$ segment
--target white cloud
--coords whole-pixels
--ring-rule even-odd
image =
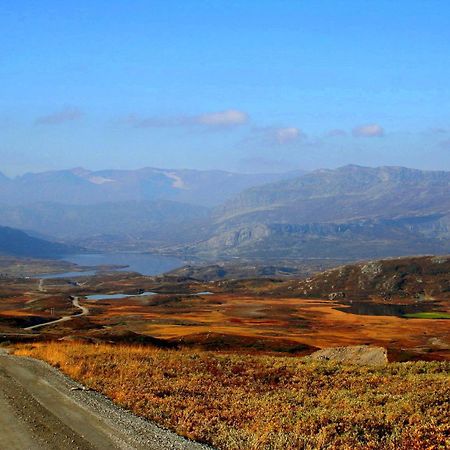
[[[174,127],[194,127],[215,128],[232,127],[242,125],[249,121],[249,115],[245,112],[239,110],[232,109],[216,112],[212,112],[199,115],[185,116],[157,117],[157,116],[142,118],[132,114],[121,121],[137,128],[151,128]]]
[[[274,129],[274,136],[276,141],[280,144],[286,144],[294,142],[298,140],[303,137],[303,134],[299,128],[293,127],[287,127],[285,128],[280,128]]]
[[[384,130],[380,125],[376,124],[365,124],[367,125],[362,125],[355,128],[354,128],[352,132],[353,136],[358,137],[381,137],[385,135]]]
[[[196,117],[195,121],[202,125],[211,126],[231,126],[240,125],[244,124],[248,122],[249,118],[248,114],[242,111],[232,109],[223,111],[210,113],[201,115]]]
[[[328,131],[326,134],[327,137],[342,137],[347,135],[347,133],[345,130],[339,129],[335,129]]]
[[[288,146],[306,139],[306,134],[303,133],[302,130],[296,127],[283,127],[268,126],[264,127],[253,127],[249,135],[242,141],[242,145],[252,145],[273,147]]]
[[[40,125],[57,125],[81,119],[84,115],[82,111],[75,107],[66,107],[61,110],[44,116],[39,117],[35,120],[35,124]]]

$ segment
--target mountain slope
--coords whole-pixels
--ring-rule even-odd
[[[217,211],[218,221],[236,219],[241,216],[266,222],[274,220],[291,223],[332,222],[349,221],[358,219],[396,217],[415,214],[424,215],[444,210],[450,210],[450,172],[424,171],[399,167],[386,167],[374,168],[355,166],[347,166],[334,170],[320,170],[292,179],[249,189],[234,198]]]
[[[32,237],[22,231],[7,227],[0,227],[0,254],[17,256],[21,256],[41,258],[53,257],[73,252],[77,249],[70,247],[62,244],[51,242],[45,240]]]
[[[334,170],[321,170],[292,179],[249,189],[217,209],[214,214],[215,227],[212,237],[182,250],[187,254],[191,253],[207,257],[228,256],[269,257],[326,257],[367,258],[432,253],[450,253],[450,172],[429,172],[396,167],[371,168],[355,166],[347,166]]]
[[[151,201],[133,202],[102,203],[94,205],[65,205],[54,203],[38,203],[24,207],[18,206],[0,205],[0,213],[2,224],[22,229],[29,228],[36,232],[66,241],[80,241],[87,245],[101,242],[105,243],[109,242],[113,243],[136,241],[136,245],[154,245],[164,245],[189,242],[205,235],[203,231],[209,216],[209,208],[167,201]]]

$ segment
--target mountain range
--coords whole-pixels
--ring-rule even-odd
[[[193,253],[204,257],[237,256],[268,258],[299,257],[309,258],[328,257],[368,258],[429,253],[447,253],[450,249],[450,172],[423,171],[398,167],[386,167],[372,168],[351,165],[334,170],[319,170],[295,178],[248,189],[215,210],[212,217],[214,232],[208,238],[182,249],[188,254]]]
[[[283,174],[242,174],[216,170],[189,170],[146,168],[134,170],[110,170],[92,171],[81,168],[25,174],[12,179],[0,174],[0,204],[17,205],[40,203],[52,203],[78,205],[118,202],[141,202],[166,200],[211,207],[220,204],[247,188],[284,179],[303,173],[299,170]]]
[[[204,238],[212,209],[231,198],[245,188],[291,177],[304,172],[298,170],[283,174],[241,174],[215,170],[207,171],[146,168],[135,170],[113,170],[91,171],[81,168],[76,169],[31,173],[12,178],[0,174],[0,225],[21,229],[33,236],[49,240],[55,240],[96,249],[107,250],[115,249],[144,250],[170,245],[187,243]]]
[[[319,170],[307,173],[298,171],[281,174],[244,175],[218,171],[201,171],[146,168],[134,171],[89,171],[82,169],[29,174],[13,179],[0,176],[0,224],[25,230],[35,237],[58,240],[68,244],[101,249],[129,249],[173,254],[190,258],[215,259],[240,257],[260,259],[337,258],[358,259],[405,255],[450,253],[450,172],[417,170],[400,167],[383,167],[373,168],[350,165],[333,170]]]

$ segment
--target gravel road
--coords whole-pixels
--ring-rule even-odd
[[[69,316],[64,316],[58,319],[51,321],[31,326],[24,328],[24,330],[29,330],[27,331],[33,330],[55,324],[71,320],[74,318],[84,316],[89,314],[89,310],[85,307],[80,305],[78,297],[73,297],[72,299],[72,303],[74,307],[82,311],[80,313]]]
[[[66,377],[58,371],[45,363],[34,359],[12,356],[0,348],[0,449],[16,450],[79,449],[137,449],[160,450],[167,449],[182,450],[205,450],[211,447],[189,441],[136,416],[112,403],[109,399],[95,392],[84,390],[82,386]]]

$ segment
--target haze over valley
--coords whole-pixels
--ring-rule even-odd
[[[320,170],[304,173],[299,170],[280,174],[247,175],[216,171],[184,171],[149,169],[130,171],[109,171],[91,172],[79,169],[25,175],[12,179],[3,178],[0,194],[0,211],[3,225],[20,229],[34,237],[66,244],[68,249],[60,248],[60,253],[73,252],[73,248],[83,248],[89,251],[117,251],[132,250],[208,260],[242,257],[254,259],[331,258],[349,260],[409,255],[450,253],[450,219],[450,171],[424,171],[399,167],[370,168],[352,165],[332,170]],[[41,256],[45,255],[30,249],[28,256]]]

